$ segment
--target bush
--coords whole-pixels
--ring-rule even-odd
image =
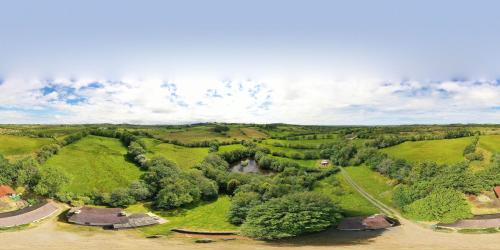
[[[461,219],[470,218],[472,215],[470,211],[470,205],[465,200],[462,193],[451,189],[436,189],[424,198],[420,199],[405,207],[404,211],[411,217],[418,220],[433,221],[438,221],[444,223],[452,223]]]
[[[313,232],[322,231],[338,222],[341,217],[339,210],[335,204],[327,197],[316,193],[307,192],[303,193],[296,193],[279,198],[272,199],[260,205],[255,206],[249,210],[246,221],[242,226],[242,233],[246,236],[259,239],[277,239],[291,237]]]
[[[260,195],[255,192],[238,192],[232,199],[231,205],[229,210],[228,219],[230,223],[237,225],[244,223],[247,216],[249,210],[255,206],[261,204]]]

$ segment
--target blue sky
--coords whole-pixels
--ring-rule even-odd
[[[147,124],[154,123],[183,123],[208,121],[319,124],[383,124],[480,122],[498,123],[500,119],[500,22],[497,12],[500,6],[496,1],[221,1],[34,1],[2,1],[0,19],[0,123],[48,123],[123,122]]]

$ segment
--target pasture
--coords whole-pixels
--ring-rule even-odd
[[[162,142],[158,140],[154,139],[146,138],[140,139],[145,142],[147,151],[146,157],[150,158],[160,156],[165,158],[175,163],[182,168],[187,169],[192,167],[203,160],[206,155],[208,155],[208,148],[194,148],[179,146]]]
[[[480,147],[489,151],[493,153],[496,152],[500,153],[500,135],[487,135],[483,136],[480,136],[479,143],[479,147]]]
[[[362,188],[371,195],[385,204],[395,208],[392,198],[394,188],[390,179],[372,170],[365,166],[355,166],[353,167],[348,167],[344,168],[348,173],[351,178]]]
[[[180,208],[167,211],[153,211],[156,214],[168,220],[170,222],[164,224],[137,229],[147,235],[166,235],[171,234],[171,229],[178,228],[197,230],[220,231],[231,231],[238,230],[238,226],[233,225],[228,222],[226,217],[229,211],[230,203],[230,198],[227,196],[220,196],[217,200],[209,202],[203,202],[194,206],[185,208]],[[128,207],[125,211],[132,212],[147,212],[151,211],[145,204],[139,204]]]
[[[344,212],[344,216],[358,216],[371,215],[379,212],[378,208],[377,208],[367,200],[363,197],[355,190],[350,186],[344,178],[341,173],[336,173],[336,174],[326,178],[314,184],[313,191],[326,195],[329,197],[341,207]]]
[[[453,164],[464,161],[463,152],[464,148],[473,140],[473,137],[463,137],[465,138],[420,141],[408,141],[395,146],[382,149],[382,152],[386,153],[392,157],[404,159],[413,162],[420,162],[428,160],[433,161],[439,164]]]
[[[177,141],[185,144],[205,141],[209,141],[216,140],[220,142],[229,142],[237,140],[251,140],[255,138],[265,138],[268,136],[266,134],[260,131],[255,128],[249,127],[239,128],[241,127],[230,126],[229,131],[222,133],[213,132],[213,126],[197,126],[193,127],[189,127],[182,129],[171,130],[169,129],[156,129],[148,131],[156,138],[164,140]]]
[[[48,159],[41,167],[42,169],[49,166],[54,167],[67,174],[70,179],[70,183],[63,187],[63,191],[79,195],[87,194],[94,191],[105,192],[110,192],[119,187],[127,187],[131,181],[138,179],[142,173],[135,164],[126,159],[127,150],[118,139],[93,136],[88,136],[74,143],[62,148],[58,154]]]
[[[47,138],[33,138],[29,137],[21,136],[8,135],[0,134],[0,153],[8,159],[11,160],[16,160],[25,156],[28,156],[33,154],[44,145],[45,145],[57,142],[53,139]]]

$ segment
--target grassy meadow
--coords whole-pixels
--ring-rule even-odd
[[[480,136],[479,143],[479,147],[480,147],[489,151],[493,153],[493,152],[497,152],[500,153],[500,135],[487,135],[485,136]]]
[[[233,225],[228,222],[226,217],[228,213],[230,205],[230,198],[227,196],[221,196],[216,201],[208,202],[203,202],[195,206],[184,208],[180,208],[167,211],[154,211],[153,212],[169,221],[167,223],[150,227],[139,228],[140,231],[147,235],[166,235],[171,234],[171,229],[178,228],[196,230],[229,231],[238,230],[238,226]],[[128,207],[125,211],[132,212],[149,212],[151,210],[144,204],[139,204]]]
[[[211,126],[196,126],[183,129],[170,130],[168,129],[157,129],[149,131],[155,137],[159,139],[166,140],[174,140],[183,143],[191,143],[196,142],[217,140],[221,142],[230,142],[236,140],[250,140],[256,138],[265,138],[268,136],[266,134],[256,129],[257,128],[247,127],[242,128],[235,126],[231,126],[229,131],[223,133],[219,133],[212,131],[213,127]]]
[[[379,210],[350,186],[341,174],[342,173],[338,173],[334,175],[324,179],[314,184],[314,192],[322,193],[328,196],[341,207],[344,212],[344,216],[356,216],[371,215],[379,212]]]
[[[417,141],[408,141],[395,146],[382,149],[382,151],[393,157],[398,158],[405,159],[412,162],[420,162],[428,160],[433,161],[439,164],[454,164],[465,160],[463,156],[463,150],[473,139],[473,137],[463,137],[465,138],[452,139]]]
[[[6,135],[0,134],[0,153],[5,157],[10,160],[16,160],[25,156],[31,155],[43,146],[48,144],[55,143],[55,140],[48,138],[34,138],[22,136]]]
[[[141,139],[146,143],[147,152],[146,157],[150,158],[158,156],[161,156],[175,163],[182,168],[187,169],[192,167],[203,160],[206,155],[208,155],[208,148],[194,148],[179,146],[162,142],[158,140],[154,139],[146,138]]]
[[[118,139],[93,136],[88,136],[80,140],[61,149],[58,154],[48,159],[41,167],[42,169],[49,166],[54,167],[67,174],[71,180],[69,184],[63,187],[63,191],[81,195],[89,193],[95,190],[102,192],[109,192],[119,187],[127,187],[131,181],[138,179],[141,174],[140,170],[134,163],[127,161],[126,156],[127,150]]]
[[[358,185],[375,198],[392,207],[396,207],[393,203],[392,197],[394,188],[390,179],[372,170],[365,166],[355,166],[353,167],[348,167],[344,168],[348,173],[349,175]]]

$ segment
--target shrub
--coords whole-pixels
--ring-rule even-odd
[[[259,239],[277,239],[296,236],[307,233],[321,231],[338,222],[341,217],[339,210],[335,204],[328,198],[320,194],[308,192],[303,193],[295,193],[280,198],[272,199],[260,205],[255,206],[249,210],[246,221],[242,226],[242,233],[247,236]]]

